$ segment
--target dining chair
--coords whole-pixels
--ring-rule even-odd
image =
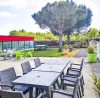
[[[80,64],[75,63],[71,63],[69,68],[73,70],[78,70],[82,69],[82,68],[84,64],[84,59],[83,57]]]
[[[25,97],[21,91],[17,91],[5,90],[0,89],[0,98],[25,98]],[[42,92],[41,94],[38,94],[40,95],[34,98],[42,98],[43,94]]]
[[[30,88],[31,87],[21,85],[15,86],[12,84],[12,80],[13,81],[19,77],[17,76],[13,67],[0,71],[0,83],[1,89],[8,90],[9,89],[18,91],[22,91],[24,95],[25,94],[28,92],[29,92]]]
[[[36,58],[34,59],[35,65],[36,67],[40,66],[41,64],[45,64],[41,62],[40,59],[41,58]]]
[[[65,90],[60,89],[58,90],[51,90],[51,98],[80,98],[79,95],[79,79],[77,79],[77,83],[76,81],[74,88],[73,86],[73,89],[70,90],[70,87]],[[66,85],[65,84],[65,86],[66,86]]]
[[[0,88],[0,97],[3,98],[25,98],[22,92],[20,91],[15,91],[5,90],[1,90]]]
[[[21,65],[23,73],[23,74],[27,74],[28,72],[33,71],[31,70],[35,68],[31,68],[31,66],[29,62],[30,61],[25,61],[27,62],[23,62]],[[36,96],[37,95],[41,92],[41,89],[36,88],[36,94],[37,92]]]
[[[66,74],[70,74],[68,75],[79,77],[81,75],[84,63],[84,57],[81,62],[81,64],[76,64],[72,63],[70,67],[68,67],[67,72]],[[82,81],[84,85],[84,79],[82,74]],[[75,66],[79,66],[81,68],[75,68]],[[74,67],[72,67],[73,64]],[[66,75],[65,76],[66,78]]]
[[[79,79],[79,87],[80,97],[84,96],[84,85],[82,81],[82,74],[78,77],[70,76],[72,75],[67,74],[66,77],[62,78],[62,88],[65,89],[67,89],[64,87],[67,87],[63,85],[66,85],[74,87],[76,82],[77,82],[77,79]]]
[[[23,74],[27,74],[28,72],[33,71],[31,70],[35,68],[31,68],[30,62],[28,61],[21,63],[21,67],[22,67]]]

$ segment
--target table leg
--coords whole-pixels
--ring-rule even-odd
[[[48,86],[47,93],[47,98],[51,98],[50,89]]]
[[[30,87],[29,94],[29,98],[33,98],[33,87]]]

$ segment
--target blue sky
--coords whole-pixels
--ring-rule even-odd
[[[36,12],[37,12],[45,5],[46,5],[47,2],[53,2],[56,0],[0,0],[0,35],[8,35],[9,33],[9,31],[17,29],[15,30],[18,30],[23,28],[27,31],[38,32],[42,32],[47,31],[49,30],[41,30],[38,25],[36,25],[34,20],[32,19],[31,15]],[[100,0],[73,0],[78,4],[84,4],[92,10],[93,12],[92,22],[91,27],[96,27],[94,28],[100,29]],[[59,1],[61,0],[57,0],[55,1]]]

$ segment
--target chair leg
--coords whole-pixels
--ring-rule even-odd
[[[81,78],[80,83],[82,94],[84,97],[84,87],[83,78]]]
[[[84,81],[83,74],[82,76],[82,80],[83,86],[85,84]]]
[[[59,83],[59,82],[58,78],[56,82],[59,89],[61,88],[61,87]]]

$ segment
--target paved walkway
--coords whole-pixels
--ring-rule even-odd
[[[87,49],[85,48],[80,48],[79,53],[74,57],[78,57],[78,58],[82,57],[86,57],[87,55]]]
[[[96,72],[97,74],[97,71],[99,76],[100,74],[100,65],[99,67],[100,63],[94,65],[94,64],[91,65],[87,63],[85,63],[83,69],[83,74],[85,82],[85,87],[84,85],[85,89],[84,87],[85,91],[85,94],[83,98],[98,98],[95,93],[94,88],[93,90],[94,87],[92,79],[90,76],[90,74],[91,76],[93,72]],[[2,70],[10,67],[14,67],[17,74],[18,75],[22,75],[21,63],[25,61],[29,60],[33,68],[34,66],[34,64],[33,59],[35,58],[29,58],[19,61],[14,61],[8,60],[4,61],[0,61],[0,70]],[[51,60],[57,60],[62,62],[64,60],[69,59],[73,62],[75,63],[76,61],[76,63],[81,61],[81,58],[46,58],[42,57],[44,58],[40,58],[42,62],[47,62]],[[85,57],[85,62],[87,62],[86,59]],[[84,51],[83,49],[82,51]]]

